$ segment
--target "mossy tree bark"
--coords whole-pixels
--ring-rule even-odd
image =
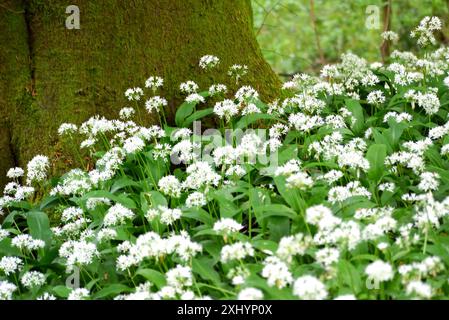
[[[115,116],[119,109],[128,105],[123,94],[127,87],[141,86],[149,75],[159,75],[165,79],[163,95],[170,101],[168,113],[172,115],[180,99],[178,89],[179,83],[188,80],[194,80],[203,87],[215,83],[225,83],[235,88],[226,75],[227,68],[234,63],[247,64],[250,71],[241,84],[253,85],[265,98],[271,98],[279,86],[279,81],[263,58],[253,33],[250,0],[73,0],[69,2],[62,0],[2,0],[0,7],[0,106],[1,113],[0,134],[0,184],[2,184],[5,171],[13,164],[24,165],[34,154],[41,153],[57,158],[65,154],[55,132],[62,122],[80,123],[95,114]],[[207,53],[221,57],[220,69],[212,73],[202,72],[198,66],[198,59]],[[80,30],[65,28],[66,8],[70,4],[78,5],[80,12]]]

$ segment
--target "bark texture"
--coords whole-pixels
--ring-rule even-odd
[[[239,83],[253,85],[267,99],[274,96],[279,86],[279,80],[263,58],[253,33],[250,0],[73,0],[69,3],[64,0],[0,0],[0,158],[0,185],[4,183],[4,173],[12,164],[23,165],[34,155],[40,153],[59,160],[54,163],[55,172],[66,165],[66,153],[55,132],[62,122],[80,123],[95,114],[115,117],[119,109],[130,104],[125,100],[124,92],[128,87],[143,86],[146,78],[151,75],[159,75],[165,79],[163,95],[170,101],[168,113],[173,115],[180,100],[178,89],[180,81],[193,80],[203,87],[216,83],[225,83],[234,88],[226,74],[227,68],[234,63],[247,64],[251,72]],[[80,8],[80,31],[65,28],[66,8],[71,3]],[[202,72],[198,66],[198,59],[205,54],[212,54],[221,58],[220,67],[214,72]]]

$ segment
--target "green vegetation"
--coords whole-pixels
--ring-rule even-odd
[[[384,0],[364,0],[350,1],[328,0],[252,0],[253,4],[255,30],[264,56],[277,73],[284,74],[292,74],[300,72],[316,72],[322,67],[316,41],[316,35],[318,34],[321,49],[326,63],[336,62],[342,53],[349,51],[362,56],[370,62],[380,61],[380,47],[382,42],[381,33],[384,28],[384,21],[383,8],[389,2]],[[398,33],[400,40],[394,48],[401,51],[417,50],[416,44],[410,40],[409,35],[411,29],[425,16],[438,16],[443,20],[444,24],[443,32],[438,35],[440,42],[444,44],[448,42],[447,36],[449,28],[449,2],[445,0],[392,0],[391,24],[389,29]],[[369,29],[364,26],[371,12],[366,13],[367,6],[378,6],[380,23],[379,28],[375,29]],[[310,14],[313,1],[316,21],[316,33],[314,31],[312,20]]]

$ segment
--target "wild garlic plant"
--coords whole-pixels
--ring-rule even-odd
[[[449,48],[443,47],[434,51],[426,50],[423,55],[393,51],[390,64],[370,63],[350,53],[343,55],[340,63],[323,67],[320,76],[298,74],[283,85],[282,97],[266,105],[253,87],[244,84],[247,66],[231,65],[227,74],[242,86],[232,94],[224,84],[213,84],[203,92],[193,80],[185,81],[179,88],[186,98],[175,114],[176,127],[169,126],[163,110],[168,101],[157,92],[165,82],[158,76],[149,77],[144,88],[129,88],[125,94],[136,105],[122,109],[118,121],[95,116],[80,125],[62,124],[59,135],[84,137],[79,151],[95,159],[95,167],[89,170],[74,168],[55,181],[48,178],[49,158],[39,154],[24,168],[12,168],[7,175],[11,180],[0,199],[4,219],[0,229],[0,299],[397,299],[443,299],[448,297],[449,239]],[[422,47],[434,44],[433,32],[442,24],[434,17],[425,19],[412,34]],[[214,117],[221,127],[209,136],[195,129],[198,120]],[[141,126],[132,120],[142,112],[157,113],[160,125]],[[221,60],[209,55],[200,59],[201,72],[212,72]],[[45,196],[38,201],[33,195],[43,189]],[[240,133],[227,140],[223,133]],[[219,101],[209,105],[210,97]],[[396,39],[394,34],[384,36]]]

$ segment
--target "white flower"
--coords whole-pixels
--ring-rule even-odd
[[[209,90],[210,95],[213,96],[223,93],[225,93],[227,92],[227,88],[226,85],[222,84],[215,84],[210,86],[208,92]]]
[[[440,150],[441,155],[448,155],[449,153],[449,144],[446,144],[441,147],[441,152]]]
[[[152,97],[145,102],[145,106],[148,113],[152,113],[154,109],[157,113],[158,112],[168,104],[166,99],[159,96],[155,96],[153,97]]]
[[[238,114],[238,107],[232,100],[226,99],[226,100],[219,102],[216,103],[214,107],[214,112],[219,118],[223,118],[228,122],[234,116]]]
[[[1,224],[0,227],[0,241],[1,241],[7,237],[9,236],[10,232],[4,229],[3,230]],[[1,217],[1,213],[0,215]]]
[[[134,108],[128,107],[124,107],[126,108],[122,108],[119,112],[119,117],[124,120],[131,118],[135,113],[135,112]]]
[[[113,226],[117,225],[124,224],[126,220],[130,220],[130,219],[134,218],[134,213],[129,209],[120,204],[117,204],[108,209],[103,222],[105,226]]]
[[[245,288],[240,291],[237,297],[238,300],[262,300],[264,297],[263,293],[261,290],[254,288]]]
[[[304,255],[306,251],[309,247],[312,241],[312,239],[308,236],[306,236],[302,233],[297,233],[296,235],[288,236],[284,236],[279,242],[278,248],[276,254],[279,258],[289,263],[290,263],[295,255]]]
[[[418,38],[418,44],[423,47],[427,46],[427,45],[431,44],[435,45],[437,42],[433,32],[441,30],[442,26],[441,20],[437,17],[433,17],[425,16],[421,21],[418,27],[414,30],[410,34],[412,38]]]
[[[213,229],[215,231],[222,234],[227,235],[237,232],[243,228],[243,226],[236,221],[230,218],[222,218],[214,224]]]
[[[24,273],[21,279],[21,283],[26,287],[28,288],[39,287],[43,285],[44,285],[46,277],[43,273],[36,271],[31,271]]]
[[[21,270],[23,263],[21,259],[17,257],[7,256],[5,256],[0,259],[0,270],[2,270],[7,276],[16,272],[17,271]]]
[[[199,62],[199,66],[203,69],[211,69],[215,67],[219,64],[220,61],[218,57],[211,55],[206,55],[202,57],[201,57]]]
[[[313,185],[313,181],[312,179],[307,173],[303,172],[298,172],[289,176],[286,180],[286,186],[289,188],[294,188],[302,190],[305,189],[309,188]]]
[[[40,155],[36,155],[27,165],[27,184],[31,184],[33,182],[41,182],[46,179],[47,175],[47,171],[49,167],[49,161],[48,157]]]
[[[7,173],[7,177],[11,179],[16,179],[22,177],[24,175],[24,171],[23,169],[19,167],[17,167],[9,169]]]
[[[169,175],[162,178],[158,181],[159,190],[164,194],[171,197],[178,198],[180,197],[182,188],[181,184],[178,179],[174,176],[173,175]]]
[[[182,211],[181,210],[176,208],[174,209],[163,207],[160,206],[159,209],[161,212],[160,217],[160,221],[165,224],[168,225],[170,225],[174,223],[175,221],[180,219],[182,215]]]
[[[246,242],[237,242],[235,243],[230,245],[226,245],[222,247],[221,252],[221,262],[226,263],[232,260],[241,260],[245,259],[245,257],[254,255],[254,249],[250,243]]]
[[[200,192],[193,192],[187,197],[186,202],[186,207],[188,208],[197,207],[201,207],[207,204],[206,198],[204,194]]]
[[[199,94],[195,93],[191,93],[193,94],[188,95],[185,100],[188,103],[195,103],[195,104],[199,103],[203,103],[205,102],[205,98]]]
[[[253,103],[249,103],[242,111],[242,115],[247,115],[257,113],[261,113],[261,110]]]
[[[409,283],[408,283],[406,287],[406,291],[407,295],[411,295],[419,297],[417,298],[430,299],[432,296],[432,287],[428,284],[424,283],[420,281],[413,281]]]
[[[37,300],[56,300],[56,297],[54,295],[47,293],[49,292],[44,292],[42,295],[37,298]]]
[[[143,95],[143,91],[141,88],[137,87],[133,88],[130,88],[125,91],[125,95],[128,100],[132,101],[136,101],[140,100]]]
[[[7,281],[4,281],[0,280],[0,300],[12,300],[12,296],[13,292],[17,290],[17,286]]]
[[[169,270],[166,274],[167,285],[176,289],[177,290],[184,289],[184,288],[192,286],[193,282],[193,278],[191,268],[187,266],[178,265],[174,268]]]
[[[239,88],[235,95],[235,97],[240,103],[245,102],[250,102],[255,100],[258,99],[259,95],[257,91],[253,88],[250,86],[241,86],[243,87]]]
[[[381,34],[381,35],[384,40],[394,41],[398,41],[399,39],[399,37],[397,33],[392,31],[386,31]]]
[[[30,235],[26,234],[20,234],[13,238],[11,244],[16,247],[20,249],[35,250],[42,248],[45,246],[45,242],[39,239],[33,239]]]
[[[325,248],[318,250],[315,254],[315,258],[318,262],[326,267],[327,267],[338,261],[340,256],[340,252],[338,249],[332,248]]]
[[[145,83],[145,87],[153,90],[154,91],[158,88],[162,87],[164,82],[163,78],[156,76],[152,76],[148,78]]]
[[[288,176],[292,174],[296,173],[300,171],[300,167],[301,163],[300,160],[295,159],[291,159],[293,160],[290,160],[282,166],[276,168],[275,173],[276,176],[285,175],[283,176]]]
[[[378,260],[366,266],[365,272],[370,279],[376,282],[383,282],[387,281],[392,280],[394,276],[394,272],[393,269],[389,263],[384,262],[380,260]]]
[[[306,275],[299,278],[294,282],[293,289],[293,293],[301,299],[304,300],[323,300],[327,298],[328,294],[325,285],[315,277]]]
[[[205,186],[217,186],[220,180],[221,180],[221,176],[217,174],[208,162],[204,161],[200,161],[192,164],[187,167],[186,171],[188,175],[185,180],[183,184],[185,188],[198,190]]]
[[[444,78],[443,82],[446,87],[449,87],[449,76],[448,76]]]
[[[75,207],[67,207],[62,213],[61,219],[64,223],[65,222],[72,220],[76,220],[82,217],[83,215],[83,211],[81,208]]]
[[[87,209],[90,210],[94,210],[97,206],[102,205],[107,205],[107,206],[111,205],[111,200],[107,198],[101,197],[94,197],[87,199],[86,204]]]
[[[236,79],[236,82],[243,76],[247,74],[248,70],[248,67],[245,65],[241,65],[235,64],[231,66],[228,71],[228,75],[233,78]]]
[[[180,84],[180,88],[181,92],[188,94],[191,94],[196,92],[199,88],[199,87],[195,82],[191,81],[187,81],[185,82]]]
[[[389,117],[390,118],[393,118],[397,123],[404,122],[402,121],[410,122],[411,121],[413,117],[408,113],[404,112],[399,114],[396,112],[388,112],[384,117],[384,122],[388,122]]]
[[[74,133],[78,130],[78,127],[74,124],[68,123],[65,123],[61,124],[58,130],[58,134],[61,136],[66,135],[70,135]]]
[[[114,229],[108,228],[104,228],[100,230],[99,231],[97,235],[97,239],[100,243],[102,242],[111,240],[116,238],[117,237],[117,233]]]
[[[367,102],[370,104],[378,105],[384,103],[385,101],[385,97],[382,91],[378,90],[376,90],[371,92],[370,92],[367,97]]]
[[[62,244],[59,250],[59,255],[62,257],[67,259],[66,266],[67,264],[67,272],[71,272],[73,270],[73,266],[78,265],[88,265],[92,262],[95,257],[99,256],[99,253],[94,243],[87,242],[83,240],[79,241],[69,240]]]
[[[285,287],[293,281],[292,275],[288,269],[287,264],[282,261],[278,258],[273,256],[268,256],[264,261],[264,267],[261,273],[262,277],[266,278],[269,286],[275,286],[280,289]]]
[[[439,178],[439,174],[432,172],[423,172],[420,176],[420,183],[418,184],[418,188],[423,191],[426,192],[430,191],[435,190],[437,189],[439,184],[438,180]]]
[[[90,296],[89,290],[88,290],[84,288],[76,288],[78,289],[73,289],[70,293],[67,299],[70,300],[87,300]]]
[[[331,210],[323,205],[318,205],[310,207],[306,210],[306,222],[313,225],[317,225],[319,229],[331,229],[338,225],[341,221],[341,219],[334,216]]]

